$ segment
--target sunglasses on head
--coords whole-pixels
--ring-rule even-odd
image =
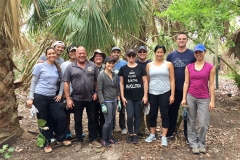
[[[136,57],[136,54],[129,54],[126,56],[131,57]]]

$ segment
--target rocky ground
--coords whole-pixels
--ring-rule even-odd
[[[159,146],[160,142],[159,139],[152,143],[146,143],[142,138],[138,145],[128,144],[126,141],[127,135],[121,135],[119,127],[114,131],[114,135],[121,143],[110,148],[96,147],[88,144],[86,137],[82,150],[77,152],[75,150],[76,143],[69,147],[61,146],[53,149],[52,153],[47,154],[40,148],[35,145],[35,141],[36,135],[28,133],[28,130],[37,131],[36,119],[32,119],[30,116],[29,110],[25,108],[24,104],[27,96],[25,92],[21,91],[17,91],[17,96],[19,100],[19,115],[24,117],[20,122],[22,127],[24,130],[22,137],[18,138],[17,143],[13,145],[15,151],[10,159],[21,160],[42,159],[46,160],[57,159],[71,159],[75,160],[80,159],[97,160],[101,159],[112,160],[140,160],[167,159],[190,160],[195,159],[240,160],[240,110],[238,96],[240,100],[238,89],[231,80],[227,79],[221,78],[219,82],[219,89],[216,90],[216,107],[211,114],[211,119],[209,129],[207,136],[207,154],[193,155],[189,146],[185,142],[183,134],[182,125],[179,134],[176,139],[169,140],[169,146],[163,148]],[[86,115],[84,112],[84,133],[87,134],[87,121]],[[160,120],[158,118],[158,134],[161,135]],[[73,120],[72,118],[71,128],[73,132]],[[228,97],[229,93],[233,97]],[[0,155],[0,159],[4,159]],[[99,137],[99,143],[101,140]]]

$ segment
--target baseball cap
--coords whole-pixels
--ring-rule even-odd
[[[75,46],[69,46],[67,49],[67,51],[68,53],[72,51],[72,50],[76,50],[78,48]]]
[[[57,41],[55,42],[54,42],[53,46],[55,47],[57,45],[63,45],[65,48],[65,44],[61,41]]]
[[[116,59],[111,56],[107,56],[109,57],[106,57],[104,63],[112,61],[115,61],[116,63]]]
[[[134,49],[129,49],[128,51],[127,49],[126,55],[130,54],[131,53],[137,54],[136,53]]]
[[[103,62],[106,57],[106,54],[99,49],[96,49],[94,52],[93,56],[90,58],[90,62],[91,60],[93,63],[94,59],[95,55],[96,57],[96,54],[101,54],[103,58]]]
[[[118,47],[113,47],[112,49],[112,53],[114,50],[118,50],[120,51],[122,50]]]
[[[141,46],[138,48],[138,52],[141,50],[145,50],[147,53],[147,50],[145,46]]]
[[[199,51],[203,52],[206,51],[206,47],[202,44],[198,44],[194,47],[194,51],[193,52]]]

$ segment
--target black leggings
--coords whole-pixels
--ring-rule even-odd
[[[141,100],[137,101],[135,100],[127,100],[128,103],[126,103],[127,117],[127,122],[128,130],[129,134],[137,134],[139,129],[141,120],[140,111],[142,111],[142,109],[140,107]]]
[[[159,95],[157,95],[149,94],[150,108],[150,127],[156,127],[158,112],[158,107],[160,107],[160,111],[162,122],[162,127],[164,128],[168,128],[169,126],[169,120],[168,115],[169,105],[170,91],[167,92]]]

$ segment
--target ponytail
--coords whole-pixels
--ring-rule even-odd
[[[61,68],[59,64],[58,64],[55,60],[54,63],[57,68],[59,75],[61,72]]]

